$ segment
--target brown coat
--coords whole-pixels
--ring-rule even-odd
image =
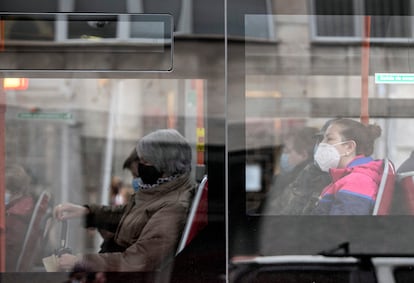
[[[126,249],[122,252],[89,254],[83,256],[84,263],[93,270],[102,271],[132,271],[136,272],[157,270],[166,260],[174,255],[183,230],[194,193],[195,186],[188,174],[169,182],[150,189],[141,190],[134,194],[126,205],[116,207],[89,205],[90,212],[87,218],[86,227],[95,227],[115,231],[115,243]]]

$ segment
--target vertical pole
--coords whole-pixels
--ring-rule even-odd
[[[167,95],[167,127],[176,129],[177,125],[176,110],[175,100],[175,96],[174,92],[170,91]]]
[[[196,93],[197,97],[197,153],[197,165],[204,165],[205,140],[204,116],[204,84],[203,80],[199,79],[198,78],[195,82]]]
[[[361,55],[361,104],[360,117],[361,123],[365,124],[365,125],[369,123],[369,115],[368,90],[369,92],[368,85],[369,70],[370,48],[370,34],[371,16],[364,16],[364,30],[362,46]]]
[[[5,239],[6,235],[5,230],[6,226],[5,211],[5,178],[4,174],[5,170],[5,121],[6,99],[4,87],[4,79],[0,79],[0,272],[5,272],[5,261],[6,255],[5,246],[6,248]]]
[[[111,180],[112,170],[112,164],[114,148],[114,144],[116,121],[118,113],[118,106],[119,96],[123,93],[124,81],[118,80],[113,82],[110,86],[110,101],[108,117],[108,122],[106,138],[105,152],[103,168],[103,185],[101,189],[101,195],[100,204],[109,205],[109,189]]]

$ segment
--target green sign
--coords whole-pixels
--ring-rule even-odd
[[[16,116],[20,119],[29,119],[48,120],[67,120],[72,119],[72,114],[70,113],[63,113],[47,112],[49,113],[43,112],[28,112],[24,113],[20,113]]]
[[[414,84],[414,73],[375,73],[375,83],[378,84]]]

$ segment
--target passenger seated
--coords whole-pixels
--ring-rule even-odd
[[[320,199],[314,211],[315,215],[368,215],[372,214],[383,170],[383,160],[375,160],[370,156],[373,152],[375,140],[381,135],[381,128],[377,125],[366,125],[351,119],[338,119],[331,122],[324,135],[324,138],[318,147],[315,153],[315,160],[319,166],[324,171],[329,172],[332,178],[332,183],[327,186],[320,195]]]
[[[330,181],[329,174],[320,170],[314,163],[313,156],[315,144],[319,136],[318,129],[310,127],[307,127],[294,130],[286,136],[285,145],[281,160],[281,173],[276,179],[264,203],[263,214],[270,215],[295,215],[308,214],[313,208],[322,190]]]
[[[190,145],[183,136],[173,129],[163,129],[150,133],[139,140],[136,147],[136,152],[139,160],[137,166],[133,166],[134,176],[139,177],[139,187],[127,204],[120,206],[87,205],[83,206],[67,203],[58,205],[55,209],[55,216],[60,220],[85,216],[86,226],[115,232],[114,241],[120,247],[120,251],[116,252],[76,255],[64,254],[57,259],[61,270],[71,270],[77,263],[87,266],[89,271],[130,272],[150,272],[159,270],[169,259],[174,257],[187,217],[195,189],[195,184],[190,175],[192,158]]]
[[[16,165],[11,165],[6,167],[5,174],[6,196],[6,265],[6,271],[15,271],[18,258],[21,251],[27,230],[32,214],[35,202],[34,197],[30,192],[31,178],[22,166]]]

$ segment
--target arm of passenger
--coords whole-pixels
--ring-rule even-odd
[[[174,256],[185,222],[187,213],[187,208],[176,204],[172,204],[164,207],[156,212],[150,219],[135,242],[122,253],[110,253],[92,254],[84,255],[83,259],[93,270],[102,271],[109,271],[140,272],[153,271],[160,267],[165,260]]]
[[[330,211],[329,215],[370,215],[373,203],[373,200],[368,196],[349,191],[343,189],[339,191],[336,195]]]
[[[95,227],[93,228],[104,229],[115,233],[118,225],[120,221],[126,207],[125,205],[121,206],[112,206],[90,205],[86,205],[89,211],[85,218],[85,227],[88,228]]]

